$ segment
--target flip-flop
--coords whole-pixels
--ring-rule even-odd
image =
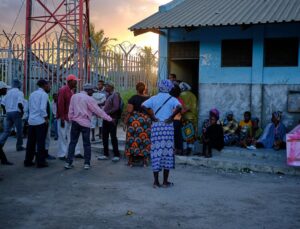
[[[162,187],[164,188],[168,188],[174,186],[174,183],[170,182],[167,182],[167,184],[163,184]]]

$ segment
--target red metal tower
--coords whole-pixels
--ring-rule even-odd
[[[63,61],[72,61],[78,65],[78,77],[87,81],[89,81],[89,64],[86,52],[90,49],[89,11],[89,0],[53,0],[48,2],[47,0],[26,0],[26,22],[25,55],[24,72],[25,70],[24,79],[24,91],[27,95],[28,90],[26,87],[30,78],[30,74],[29,67],[30,69],[31,46],[35,43],[41,40],[45,40],[47,36],[54,33],[60,37],[63,35],[68,41],[68,43],[74,45],[74,52]]]

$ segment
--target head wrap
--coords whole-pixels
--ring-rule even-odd
[[[182,92],[183,91],[187,91],[191,90],[191,86],[189,84],[185,82],[181,82],[179,85],[179,86]]]
[[[215,108],[214,108],[210,110],[209,113],[210,118],[212,116],[216,117],[217,120],[219,120],[219,114],[220,114],[218,110]]]
[[[279,121],[281,120],[282,116],[282,112],[280,111],[275,111],[277,112],[273,112],[272,115],[273,117]]]
[[[254,117],[251,118],[251,121],[258,122],[259,122],[259,118],[254,116]]]
[[[158,86],[159,90],[160,91],[158,92],[169,93],[174,86],[174,84],[172,83],[173,82],[167,79],[159,81]]]

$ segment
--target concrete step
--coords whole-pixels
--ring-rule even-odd
[[[226,147],[220,152],[213,150],[213,157],[208,159],[203,157],[195,156],[197,155],[189,156],[176,156],[176,164],[185,164],[195,166],[202,166],[219,169],[239,171],[248,172],[252,171],[257,172],[274,173],[292,175],[296,175],[300,176],[300,168],[287,166],[286,161],[286,150],[277,151],[264,149],[250,150],[244,149],[237,147]],[[97,144],[92,144],[92,148],[93,152],[98,153],[102,153],[103,147],[102,142]],[[125,145],[125,141],[119,141],[119,150],[122,156],[124,155]],[[110,151],[112,151],[112,147],[113,146],[109,145]]]
[[[229,170],[247,172],[259,172],[279,174],[294,175],[300,176],[300,168],[287,166],[285,161],[274,161],[257,159],[253,159],[237,158],[219,155],[216,155],[211,158],[207,158],[196,156],[176,156],[176,164],[182,164],[196,166],[203,166],[211,168]]]
[[[286,159],[286,152],[287,151],[283,150],[276,151],[272,149],[265,149],[251,150],[245,149],[238,147],[225,147],[221,152],[223,156],[234,157],[236,158],[239,157],[251,159],[265,159],[273,161],[281,161]],[[213,151],[216,152],[218,151]]]
[[[276,161],[282,161],[286,160],[286,151],[284,150],[276,151],[272,149],[265,149],[251,150],[245,149],[238,147],[225,147],[221,152],[214,150],[213,151],[213,155],[217,154],[217,155],[221,154],[225,157],[241,158],[250,159],[258,159]],[[99,151],[99,147],[101,150],[103,147],[102,142],[97,142],[92,144],[92,148]],[[124,152],[125,148],[125,140],[118,141],[119,143],[119,148],[120,152]],[[112,146],[110,142],[109,144],[109,148],[112,149]],[[200,151],[192,153],[195,155],[199,153],[199,152]]]

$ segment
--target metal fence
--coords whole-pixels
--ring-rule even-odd
[[[52,91],[56,92],[65,82],[66,77],[70,74],[78,75],[78,53],[72,44],[64,43],[59,40],[48,42],[33,44],[30,51],[30,62],[29,75],[28,79],[24,82],[24,69],[25,47],[22,39],[16,39],[12,40],[8,37],[0,34],[0,79],[10,85],[13,79],[18,79],[25,83],[27,89],[24,93],[28,95],[36,89],[36,82],[41,78],[49,80],[52,84]],[[156,87],[157,73],[157,57],[153,54],[149,54],[137,49],[131,54],[123,49],[109,49],[105,52],[92,47],[90,51],[86,51],[83,55],[88,59],[88,68],[85,72],[82,78],[81,84],[89,82],[96,86],[99,79],[110,80],[114,82],[117,90],[121,91],[134,89],[137,82],[142,81],[147,85],[148,90],[152,91]],[[130,52],[136,47],[132,46]]]

